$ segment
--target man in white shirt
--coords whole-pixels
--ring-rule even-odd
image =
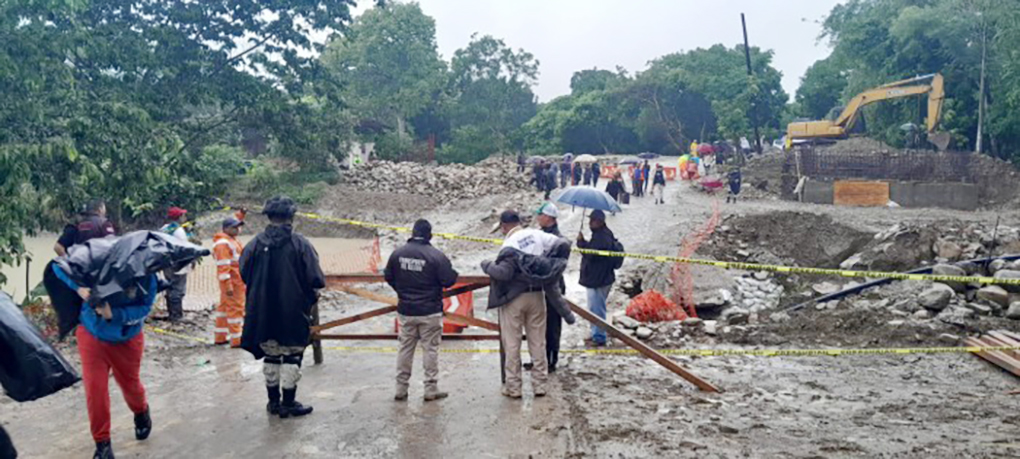
[[[187,276],[190,271],[190,265],[176,272],[168,270],[164,271],[164,276],[171,286],[167,291],[166,300],[170,322],[177,322],[183,319],[183,303],[187,287]],[[187,220],[187,210],[177,207],[171,207],[167,213],[168,223],[162,227],[161,231],[174,237],[184,242],[189,242],[189,237],[184,225]]]

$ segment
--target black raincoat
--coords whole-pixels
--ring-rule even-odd
[[[290,225],[271,225],[245,247],[240,260],[241,276],[247,287],[245,318],[241,346],[259,360],[264,356],[260,344],[274,339],[280,346],[308,346],[310,339],[311,309],[316,303],[319,289],[325,288],[325,277],[321,270],[317,253],[309,241],[302,236],[294,233]]]
[[[133,286],[141,288],[148,276],[167,269],[178,270],[200,258],[211,254],[209,250],[162,233],[149,231],[136,231],[123,236],[92,239],[67,249],[67,255],[56,258],[52,262],[77,284],[91,289],[91,304],[101,304],[109,301],[112,307],[125,303],[108,300],[123,293],[125,288]],[[44,276],[44,283],[58,317],[61,338],[75,328],[81,309],[81,298],[53,274],[52,266],[48,266]]]

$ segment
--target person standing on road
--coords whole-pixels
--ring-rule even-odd
[[[543,192],[545,190],[545,186],[544,161],[536,161],[533,167],[533,178],[536,188],[539,192]]]
[[[652,192],[655,199],[655,204],[664,204],[664,190],[666,183],[663,166],[661,164],[657,164],[653,182]]]
[[[597,188],[601,172],[601,168],[597,162],[592,164],[592,186]]]
[[[562,323],[565,318],[570,325],[575,322],[573,314],[568,309],[567,314],[561,314],[555,303],[560,300],[555,297],[555,292],[549,293],[548,288],[545,296],[546,306],[546,355],[549,374],[555,372],[557,367],[560,348],[562,329]],[[558,208],[553,204],[547,202],[540,207],[536,219],[543,232],[562,238],[558,225]],[[549,257],[568,259],[570,254],[569,245],[566,250],[554,251]],[[566,293],[565,279],[560,275],[556,286],[559,290],[560,297]]]
[[[583,171],[583,186],[590,186],[592,178],[592,168],[590,164],[585,164]]]
[[[135,436],[137,440],[146,440],[151,433],[152,425],[145,389],[141,381],[140,372],[144,348],[143,328],[145,319],[151,311],[157,295],[157,279],[154,274],[142,278],[138,284],[127,287],[124,292],[99,305],[90,302],[91,292],[90,288],[78,285],[56,264],[52,264],[52,270],[61,281],[77,293],[83,299],[76,335],[82,370],[82,377],[92,437],[96,444],[94,459],[114,459],[110,430],[111,425],[109,383],[111,373],[120,388],[126,403],[134,414]]]
[[[607,301],[608,295],[615,280],[615,270],[622,266],[623,257],[609,257],[587,254],[583,254],[581,263],[580,284],[587,289],[587,297],[589,310],[603,319],[606,318]],[[608,251],[622,251],[623,247],[616,239],[613,233],[606,225],[605,221],[606,217],[604,211],[596,210],[591,213],[589,225],[592,232],[591,240],[586,240],[582,232],[578,234],[577,247],[584,249]],[[606,331],[592,324],[591,333],[591,342],[597,346],[605,346],[607,342]]]
[[[581,184],[583,172],[584,165],[580,163],[573,163],[572,168],[573,166],[572,175],[573,179],[572,186],[577,186]]]
[[[439,373],[438,358],[443,326],[443,290],[456,284],[459,274],[453,268],[448,258],[439,250],[431,245],[432,227],[426,219],[415,221],[411,238],[407,244],[394,251],[390,257],[384,271],[385,280],[398,294],[399,351],[398,355],[395,400],[404,401],[408,399],[409,382],[412,372],[415,349],[420,342],[423,348],[424,388],[424,400],[428,402],[448,397],[448,393],[439,391],[437,382]]]
[[[621,171],[617,171],[609,183],[608,183],[605,191],[619,203],[625,192],[625,187],[624,185]]]
[[[551,192],[556,189],[557,180],[556,173],[557,169],[553,163],[548,163],[546,171],[546,179],[545,183],[546,187],[544,199],[548,201],[550,198]]]
[[[540,397],[546,395],[548,374],[545,337],[546,323],[545,287],[547,283],[553,284],[567,266],[564,260],[559,260],[558,270],[545,271],[541,279],[528,269],[543,261],[546,254],[566,242],[562,238],[534,229],[522,229],[519,213],[508,209],[501,214],[499,228],[505,237],[501,251],[494,262],[486,260],[482,264],[482,269],[492,280],[489,296],[488,309],[498,308],[502,342],[505,353],[504,369],[506,378],[502,391],[502,395],[516,399],[522,397],[522,373],[521,354],[522,328],[527,337],[529,353],[533,363],[532,384],[534,395]]]
[[[244,248],[240,262],[241,277],[248,290],[241,346],[257,359],[264,359],[263,371],[266,381],[268,397],[267,411],[283,418],[303,416],[312,412],[313,408],[296,401],[297,384],[301,377],[301,367],[304,351],[310,340],[311,313],[318,300],[318,290],[325,288],[325,278],[321,270],[317,253],[309,241],[293,231],[292,225],[297,206],[289,197],[276,197],[266,202],[263,212],[270,220],[270,225]]]
[[[651,167],[646,159],[643,165],[642,170],[642,178],[643,186],[642,195],[646,194],[650,185],[651,179]]]
[[[560,188],[567,188],[568,184],[571,180],[571,162],[565,158],[560,165]]]
[[[741,190],[742,182],[742,177],[740,169],[735,169],[728,173],[728,182],[729,192],[727,198],[727,203],[731,202],[736,203],[739,194]]]
[[[525,172],[526,168],[526,160],[525,156],[523,152],[522,152],[517,155],[517,169],[518,173],[522,173]]]
[[[83,243],[91,239],[107,237],[115,234],[114,225],[106,218],[107,210],[105,201],[96,199],[89,202],[76,223],[66,225],[54,248],[57,256],[65,256],[67,249],[74,245]]]
[[[183,304],[186,293],[188,276],[191,266],[186,266],[178,271],[168,270],[164,271],[164,275],[170,286],[166,294],[166,301],[170,322],[178,322],[184,318]],[[166,216],[168,223],[162,227],[161,231],[183,242],[190,242],[191,237],[184,226],[187,221],[187,210],[177,207],[171,207],[168,211]]]
[[[213,252],[217,270],[217,279],[221,294],[220,300],[214,313],[215,319],[214,343],[220,345],[229,343],[232,348],[240,348],[243,327],[246,297],[246,287],[241,277],[239,260],[244,248],[237,239],[244,222],[241,218],[231,217],[224,220],[221,226],[222,231],[214,236]],[[244,213],[238,213],[243,217]]]
[[[643,169],[640,164],[633,168],[632,178],[633,194],[635,197],[639,197],[643,196]]]

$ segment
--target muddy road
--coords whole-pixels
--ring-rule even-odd
[[[191,340],[149,333],[142,374],[149,393],[155,429],[148,442],[134,441],[130,415],[113,384],[113,444],[119,457],[271,457],[703,457],[1020,457],[1020,398],[1006,394],[1019,386],[1015,378],[969,354],[832,357],[674,357],[696,374],[726,390],[723,394],[704,394],[646,358],[583,353],[587,325],[564,326],[564,354],[549,397],[534,399],[526,389],[523,401],[508,400],[499,394],[499,361],[495,342],[444,342],[439,383],[452,397],[436,403],[422,403],[420,364],[416,365],[410,402],[392,401],[395,355],[386,349],[372,353],[327,348],[325,365],[313,366],[309,352],[298,399],[314,406],[316,412],[302,419],[279,420],[266,415],[261,365],[244,352],[212,347]],[[718,208],[721,216],[769,215],[790,211],[826,216],[861,233],[874,234],[903,221],[940,225],[948,221],[1020,223],[1016,210],[968,213],[933,209],[860,209],[798,204],[767,199],[727,204],[671,181],[665,205],[655,206],[651,198],[635,198],[622,214],[610,217],[608,223],[630,252],[674,255],[682,237],[701,225]],[[765,319],[739,327],[727,327],[714,336],[699,331],[674,339],[673,328],[659,331],[652,343],[659,347],[744,348],[817,348],[869,342],[872,348],[897,345],[940,346],[935,333],[918,332],[932,323],[910,322],[899,331],[836,327],[814,333],[811,325],[841,310],[808,309],[811,320],[772,323]],[[88,457],[92,450],[81,385],[46,399],[23,405],[0,399],[0,418],[25,458]],[[438,231],[487,237],[494,212],[511,205],[533,211],[541,202],[539,194],[483,196],[469,202],[423,208],[423,215],[392,211],[382,223],[407,225],[424,215]],[[478,262],[495,256],[496,248],[477,243],[436,241],[463,274],[479,274]],[[733,285],[743,273],[696,266],[692,271],[696,298]],[[376,305],[341,294],[330,294],[323,306],[324,321],[366,310]],[[172,329],[180,334],[208,338],[213,323],[206,313],[190,313],[191,324]],[[572,239],[581,225],[582,210],[561,208],[560,230]],[[584,305],[584,290],[577,285],[579,257],[573,257],[567,276],[569,298]],[[617,277],[621,280],[662,269],[648,262],[628,260]],[[352,332],[392,332],[392,317],[379,317],[358,325]],[[625,309],[627,296],[614,287],[609,315]],[[384,258],[406,235],[382,235]],[[476,316],[494,320],[481,293],[475,300]],[[342,343],[342,346],[392,347],[393,342]],[[806,229],[800,237],[826,233],[827,227]],[[64,344],[65,354],[75,363],[77,350]],[[880,342],[898,333],[905,337],[893,343]],[[874,339],[850,339],[846,331]],[[695,256],[712,257],[707,247]],[[884,317],[874,327],[886,326]]]

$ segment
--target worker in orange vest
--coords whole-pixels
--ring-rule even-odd
[[[239,234],[244,223],[244,211],[240,211],[233,217],[228,218],[222,222],[222,231],[214,236],[213,252],[217,268],[217,278],[220,286],[221,296],[214,315],[216,320],[214,342],[218,345],[230,343],[232,348],[240,348],[244,318],[246,298],[246,287],[241,277],[239,261],[243,248],[240,242],[236,239]]]

